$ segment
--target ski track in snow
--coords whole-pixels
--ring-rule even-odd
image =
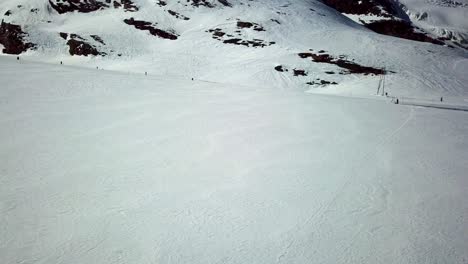
[[[386,101],[311,94],[289,89],[280,90],[207,81],[166,79],[21,62],[0,58],[1,78],[7,85],[0,90],[0,141],[0,213],[0,259],[6,263],[115,263],[314,263],[419,263],[448,261],[458,263],[468,258],[464,249],[467,243],[466,171],[468,122],[467,113],[390,104]]]
[[[325,222],[327,218],[326,213],[336,205],[341,195],[345,192],[347,187],[353,183],[353,180],[359,179],[357,169],[366,162],[367,162],[369,157],[377,152],[380,147],[385,144],[397,135],[413,118],[414,109],[411,106],[408,116],[399,127],[391,131],[377,143],[374,150],[365,153],[358,163],[354,166],[352,168],[353,173],[344,179],[344,183],[334,192],[330,201],[321,206],[321,207],[302,224],[298,226],[298,228],[291,232],[294,235],[301,232],[304,226],[313,226],[317,229],[320,229],[320,225]],[[388,189],[387,191],[384,186],[379,185],[378,188],[380,188],[379,194],[374,194],[371,196],[379,196],[379,200],[383,201],[379,207],[373,214],[381,213],[387,206]],[[281,263],[283,258],[287,255],[289,251],[294,245],[295,241],[293,240],[287,244],[286,248],[282,252],[277,259],[277,263]],[[357,237],[362,230],[356,232],[355,237]],[[360,213],[361,210],[352,213]],[[350,245],[347,249],[351,248]]]

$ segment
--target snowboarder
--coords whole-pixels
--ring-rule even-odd
[[[443,97],[440,97],[440,102],[443,102]]]
[[[63,63],[64,62],[60,61],[60,64],[63,65]]]
[[[17,60],[18,62],[20,58],[18,57],[20,56],[17,56]]]
[[[395,103],[398,104],[399,104],[399,99],[397,98]]]

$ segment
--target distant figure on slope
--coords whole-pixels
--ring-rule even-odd
[[[443,97],[440,97],[440,102],[443,102]]]
[[[18,57],[20,56],[17,56],[17,60],[18,62],[20,58]]]
[[[397,98],[395,103],[398,104],[399,104],[399,99]]]

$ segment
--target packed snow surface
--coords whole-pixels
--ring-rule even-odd
[[[345,263],[465,263],[468,259],[468,162],[468,112],[393,104],[381,97],[357,98],[306,93],[302,90],[240,85],[77,68],[69,66],[54,66],[0,57],[0,263],[28,263]]]
[[[396,95],[437,97],[442,96],[468,96],[467,84],[468,52],[460,48],[452,48],[377,34],[317,0],[258,0],[254,1],[240,0],[230,0],[232,7],[223,6],[218,0],[200,1],[165,1],[166,6],[155,0],[132,0],[140,9],[136,12],[127,12],[121,8],[110,7],[88,13],[71,12],[60,14],[52,8],[49,0],[1,0],[0,5],[0,16],[10,11],[10,15],[1,17],[5,22],[20,26],[29,36],[24,40],[35,44],[36,48],[21,54],[23,59],[59,64],[82,66],[93,68],[163,75],[188,79],[194,78],[218,82],[279,88],[326,90],[349,90],[367,95],[375,92],[380,77],[357,74],[338,74],[343,70],[335,65],[317,63],[299,57],[298,53],[323,50],[334,57],[343,56],[361,65],[377,68],[386,68],[390,73],[387,80]],[[431,22],[431,29],[435,24],[439,29],[456,27],[456,32],[468,34],[466,7],[449,8],[426,4],[420,6],[441,10],[440,20]],[[72,34],[77,34],[76,39],[85,41],[107,56],[71,56],[68,44]],[[146,30],[140,30],[124,22],[132,18],[138,21],[145,21],[158,28],[179,35],[177,40],[164,39],[151,34]],[[223,42],[232,39],[274,44],[258,47],[231,44]],[[324,88],[306,84],[318,79],[338,83],[338,87],[331,85]],[[262,27],[258,32],[252,28],[238,28],[238,21],[254,23]],[[418,3],[430,0],[403,0],[411,13]],[[212,2],[216,7],[192,6],[196,2]],[[293,69],[303,70],[308,76],[294,76]],[[186,20],[175,17],[168,12],[175,12],[191,19]],[[274,69],[280,65],[290,70],[280,73]],[[210,30],[220,29],[219,34],[226,34],[217,38]],[[103,44],[91,37],[98,36]],[[447,23],[442,23],[443,18],[447,19]]]

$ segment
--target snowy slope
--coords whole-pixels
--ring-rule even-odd
[[[468,161],[468,51],[377,34],[358,23],[360,17],[347,16],[315,0],[230,0],[226,1],[96,0],[71,1],[90,4],[72,7],[61,0],[1,0],[0,49],[22,50],[21,55],[0,55],[0,263],[335,263],[465,263],[468,258],[468,206],[466,202]],[[444,29],[462,38],[466,32],[465,7],[442,7],[433,1],[402,0],[410,20],[435,35]],[[379,74],[384,68],[387,97],[375,95],[381,76],[359,72],[363,69]],[[423,12],[427,12],[426,20],[416,19]],[[73,7],[87,12],[66,12]],[[78,56],[89,51],[95,55]],[[398,97],[400,105],[392,104]]]
[[[468,205],[465,200],[468,189],[468,112],[396,105],[383,98],[365,99],[306,94],[296,89],[276,89],[115,72],[29,62],[0,56],[0,263],[28,263],[339,263],[464,263],[468,257]]]
[[[168,76],[284,89],[286,88],[343,94],[355,93],[363,95],[375,94],[379,81],[379,76],[366,76],[362,74],[338,75],[342,69],[334,65],[317,63],[299,58],[297,53],[323,50],[335,57],[342,55],[364,66],[383,68],[393,72],[388,77],[388,89],[393,95],[436,98],[440,96],[468,97],[466,70],[468,63],[466,50],[406,40],[374,33],[318,1],[304,0],[287,2],[283,0],[231,1],[232,7],[226,6],[217,1],[208,1],[213,7],[191,5],[197,1],[178,2],[165,0],[166,5],[150,0],[133,0],[138,8],[137,12],[111,7],[87,13],[72,12],[60,14],[52,8],[47,0],[28,1],[20,0],[5,0],[0,3],[0,14],[12,12],[3,18],[6,22],[18,25],[29,35],[26,39],[37,46],[21,55],[22,59],[59,64],[60,60],[66,64],[130,72],[146,72],[153,76]],[[107,55],[103,56],[70,56],[68,44],[71,34],[77,34],[82,39]],[[152,23],[154,27],[177,35],[177,40],[170,40],[151,35],[147,30],[142,31],[123,22],[131,18]],[[247,41],[258,41],[267,47],[257,47],[227,44],[222,41],[237,38]],[[257,24],[265,31],[257,31],[252,28],[238,28],[238,20]],[[326,86],[305,84],[322,80],[339,84]],[[214,39],[213,29],[220,29],[225,35],[219,39]],[[293,69],[303,70],[308,76],[294,76]],[[274,69],[282,64],[289,72],[279,72]],[[101,37],[103,44],[91,36]],[[178,13],[179,17],[171,15],[170,11]],[[66,33],[68,37],[64,38],[59,33]]]

